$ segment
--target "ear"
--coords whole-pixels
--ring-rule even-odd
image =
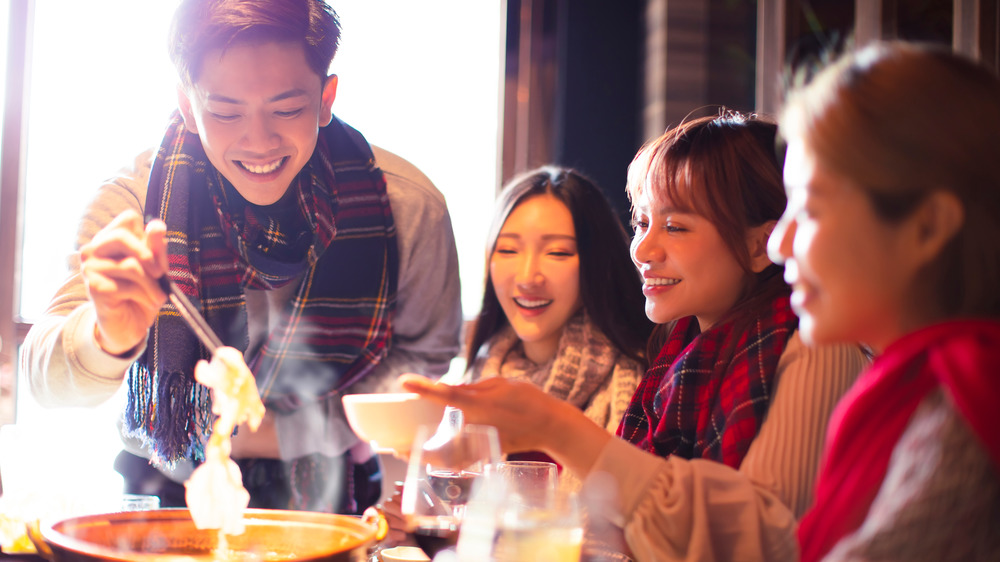
[[[749,229],[746,240],[750,263],[751,270],[755,273],[759,273],[773,263],[768,255],[768,240],[777,223],[774,219],[760,225]]]
[[[320,127],[328,125],[332,120],[332,106],[336,97],[338,82],[338,77],[334,74],[330,74],[326,79],[322,91],[320,117]]]
[[[959,231],[964,223],[964,206],[952,191],[942,190],[935,190],[927,196],[910,218],[913,226],[913,234],[912,239],[915,261],[921,266],[934,260]]]
[[[180,84],[176,88],[178,100],[178,106],[186,128],[191,132],[198,135],[198,130],[192,109],[189,95],[184,85]]]

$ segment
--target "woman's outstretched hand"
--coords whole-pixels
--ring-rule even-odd
[[[570,404],[549,395],[531,383],[495,377],[464,385],[450,385],[434,382],[422,376],[407,374],[400,377],[399,382],[406,391],[418,393],[437,402],[461,408],[466,423],[491,425],[497,428],[504,453],[534,450],[543,451],[581,476],[586,475],[604,445],[612,436],[585,417],[582,412]]]

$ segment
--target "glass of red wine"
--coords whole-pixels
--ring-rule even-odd
[[[487,465],[500,461],[500,448],[496,429],[491,426],[442,424],[436,428],[427,426],[419,428],[412,448],[402,494],[401,509],[407,528],[423,551],[431,558],[444,549],[455,547],[466,506],[474,486],[482,477]]]

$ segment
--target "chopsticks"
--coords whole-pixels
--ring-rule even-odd
[[[169,300],[176,308],[195,334],[206,347],[210,353],[214,353],[218,348],[224,345],[201,314],[167,275],[163,275],[157,280],[160,287],[167,295]]]

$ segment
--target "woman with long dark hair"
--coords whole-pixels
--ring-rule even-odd
[[[644,371],[646,344],[652,325],[642,312],[641,281],[628,260],[628,236],[602,191],[587,177],[571,169],[549,166],[526,172],[510,181],[498,197],[487,244],[487,269],[481,309],[473,328],[467,354],[467,376],[471,380],[498,376],[530,381],[552,395],[572,403],[597,424],[614,432]]]

